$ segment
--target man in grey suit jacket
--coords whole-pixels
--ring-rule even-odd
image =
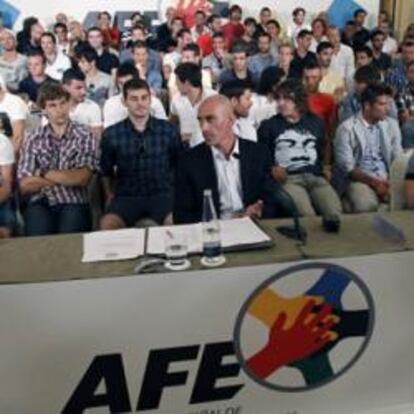
[[[401,133],[397,121],[387,116],[392,95],[392,89],[381,83],[368,85],[361,97],[362,108],[361,112],[342,123],[337,130],[334,145],[335,162],[334,175],[334,183],[339,193],[344,196],[350,204],[353,212],[363,212],[376,211],[381,203],[388,203],[390,195],[390,188],[389,173],[392,162],[402,151],[401,144]]]

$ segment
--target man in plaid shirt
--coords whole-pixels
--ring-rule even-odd
[[[412,61],[406,65],[407,85],[403,89],[396,97],[396,103],[398,110],[399,119],[401,124],[402,140],[402,145],[404,149],[408,149],[414,147],[414,61]]]
[[[101,146],[101,173],[103,177],[103,185],[106,198],[107,214],[102,218],[100,227],[107,230],[130,227],[142,218],[150,218],[160,224],[171,222],[171,217],[173,198],[173,186],[176,161],[181,145],[180,137],[177,129],[167,121],[154,118],[150,115],[151,95],[149,86],[143,79],[132,78],[123,86],[123,102],[128,111],[128,118],[104,130]]]
[[[96,141],[89,130],[82,125],[71,122],[69,116],[70,109],[69,95],[60,84],[50,83],[43,86],[40,91],[38,104],[46,114],[48,121],[46,125],[30,132],[26,136],[19,154],[18,175],[19,184],[22,195],[28,197],[28,203],[25,213],[25,230],[27,236],[90,231],[91,219],[86,188],[93,173],[97,167],[97,154]]]

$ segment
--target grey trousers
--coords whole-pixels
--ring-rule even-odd
[[[297,207],[299,215],[304,216],[313,216],[317,214],[322,215],[327,215],[342,214],[342,205],[337,193],[327,180],[323,177],[308,173],[289,175],[288,179],[284,186],[285,190],[291,195]]]
[[[351,208],[351,212],[355,213],[374,212],[378,210],[380,202],[375,192],[367,185],[363,183],[357,182],[351,182],[348,187],[345,193],[345,198],[349,203]]]

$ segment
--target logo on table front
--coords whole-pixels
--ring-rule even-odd
[[[343,267],[334,265],[313,263],[291,267],[269,278],[258,287],[243,304],[237,319],[234,332],[234,343],[236,355],[240,364],[247,375],[262,386],[275,390],[289,392],[304,391],[325,385],[342,375],[356,363],[365,351],[372,335],[374,323],[374,302],[366,285],[359,277]]]

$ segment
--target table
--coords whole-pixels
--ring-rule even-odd
[[[329,234],[323,230],[320,217],[309,217],[300,219],[308,234],[307,244],[302,246],[296,241],[285,238],[274,229],[278,226],[292,223],[290,219],[278,220],[262,220],[261,225],[275,243],[272,248],[243,252],[226,253],[227,261],[224,267],[250,266],[264,264],[288,262],[304,259],[316,259],[368,255],[382,253],[390,253],[407,250],[414,250],[414,216],[412,211],[385,213],[392,221],[403,228],[406,234],[407,242],[404,246],[392,244],[380,237],[372,228],[372,214],[344,215],[341,220],[341,230],[339,234]],[[122,276],[130,274],[140,259],[124,261],[92,263],[81,263],[82,249],[82,234],[71,234],[45,237],[19,238],[0,241],[0,283],[20,283]],[[199,259],[196,255],[192,260],[192,270],[200,269]]]

